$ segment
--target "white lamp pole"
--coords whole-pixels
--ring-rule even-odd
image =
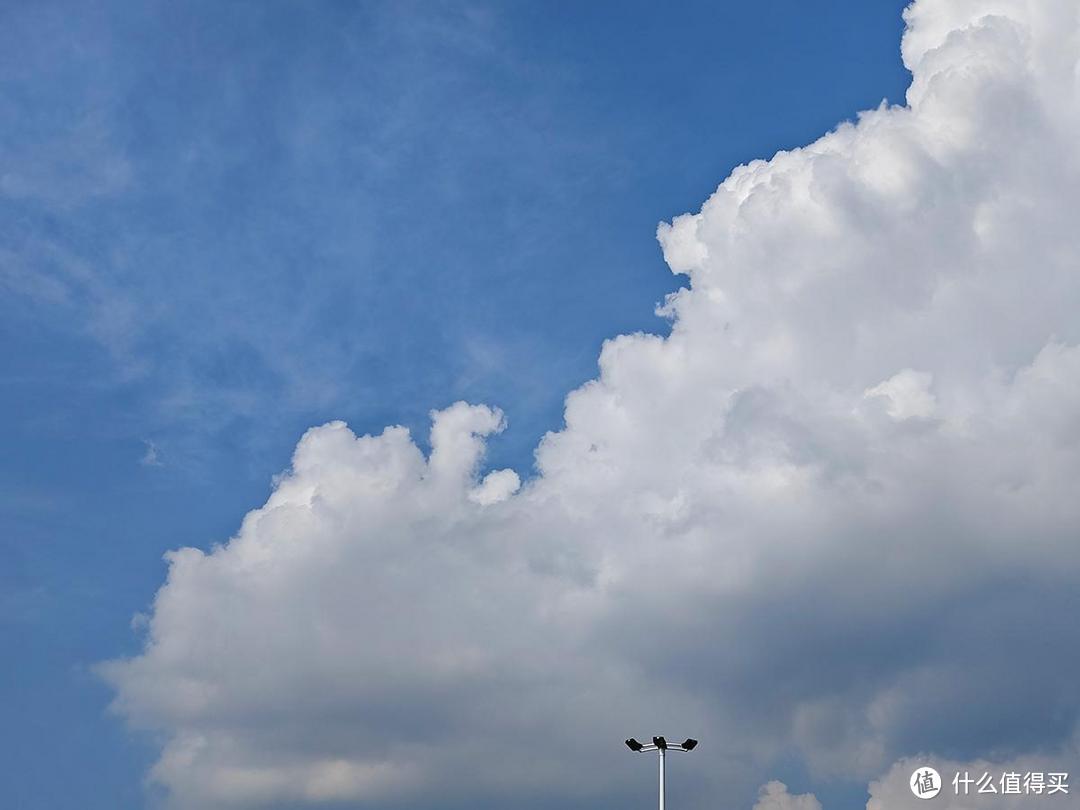
[[[659,768],[659,810],[665,810],[665,760],[666,748],[658,748],[659,756],[658,755]]]
[[[659,810],[665,810],[665,796],[666,782],[665,766],[666,752],[669,750],[689,752],[697,746],[698,741],[691,738],[686,739],[682,744],[669,744],[663,736],[655,736],[651,744],[643,744],[632,737],[624,742],[633,752],[645,752],[658,751],[659,785]]]

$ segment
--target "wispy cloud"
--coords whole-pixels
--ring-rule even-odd
[[[140,460],[140,464],[147,467],[158,467],[163,466],[157,445],[153,442],[148,440],[144,440],[145,451]]]

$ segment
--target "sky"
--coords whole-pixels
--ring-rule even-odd
[[[1075,759],[1080,692],[1074,685],[1080,414],[1080,243],[1071,220],[1080,176],[1080,17],[1064,0],[920,0],[916,3],[704,4],[9,3],[0,9],[0,431],[0,582],[4,719],[0,780],[17,808],[612,807],[651,801],[654,771],[621,748],[624,736],[698,736],[701,747],[671,764],[673,801],[690,808],[904,808],[911,764],[1052,770]]]

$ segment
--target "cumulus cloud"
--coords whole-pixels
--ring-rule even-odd
[[[1031,807],[1033,802],[1049,802],[1063,810],[1080,807],[1080,792],[1076,788],[1075,772],[1069,773],[1078,753],[1075,739],[1054,752],[1031,753],[1005,760],[978,759],[970,761],[959,761],[924,755],[905,757],[894,763],[884,774],[869,783],[866,810],[911,810],[929,806],[946,810],[966,810],[973,807],[982,810],[1010,810]],[[784,782],[772,781],[761,787],[753,810],[822,810],[822,803],[812,794],[791,794]],[[910,785],[914,775],[925,772],[928,767],[937,771],[940,779],[935,785],[939,790],[930,806],[914,794]]]
[[[402,427],[360,437],[339,421],[308,430],[266,504],[246,515],[236,537],[206,553],[189,547],[169,554],[169,577],[156,596],[142,653],[102,667],[129,722],[164,734],[165,746],[152,774],[179,809],[321,803],[501,806],[548,798],[594,805],[624,800],[642,766],[616,744],[628,734],[693,734],[703,745],[673,765],[688,772],[686,807],[713,807],[721,794],[748,806],[776,763],[797,758],[811,776],[864,784],[918,751],[961,761],[1055,750],[1073,737],[1080,708],[1076,579],[1080,520],[1080,234],[1074,220],[1080,197],[1080,20],[1073,0],[920,0],[905,12],[904,59],[913,76],[906,106],[871,109],[810,145],[735,169],[701,208],[658,229],[666,261],[689,281],[662,309],[673,320],[671,336],[622,335],[603,345],[597,378],[567,396],[564,425],[536,448],[536,474],[522,485],[513,470],[483,474],[484,438],[505,425],[501,412],[461,402],[434,414],[429,456]],[[817,808],[816,800],[772,785],[758,798],[765,806]],[[888,776],[871,789],[879,808],[890,808]]]
[[[821,804],[813,794],[803,794],[793,795],[789,793],[786,785],[778,781],[772,781],[763,786],[760,791],[759,798],[752,810],[822,810]]]
[[[983,810],[1012,810],[1045,803],[1067,810],[1080,807],[1080,793],[1077,789],[1075,771],[1070,774],[1078,752],[1073,741],[1053,753],[1029,754],[1005,760],[978,759],[971,761],[939,760],[924,756],[907,757],[897,762],[880,778],[870,782],[867,810],[889,810],[926,806],[925,802],[915,798],[908,784],[913,774],[928,765],[938,771],[942,779],[941,791],[932,801],[933,807],[945,810],[963,810],[974,807]],[[1056,781],[1064,783],[1064,790],[1050,787],[1055,781],[1049,774],[1062,774]]]
[[[905,369],[884,382],[865,391],[864,397],[880,397],[887,401],[886,407],[888,415],[898,420],[920,417],[927,418],[933,414],[935,403],[934,395],[930,392],[931,375],[914,371],[910,369]]]

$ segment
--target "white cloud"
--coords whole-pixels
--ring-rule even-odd
[[[821,804],[813,794],[803,794],[793,795],[789,793],[786,785],[776,780],[768,783],[761,788],[759,798],[754,806],[754,810],[821,810]]]
[[[941,792],[930,801],[935,810],[966,810],[971,807],[980,810],[1010,810],[1048,804],[1064,810],[1080,807],[1080,793],[1077,789],[1075,772],[1076,748],[1071,744],[1051,754],[1027,754],[1009,759],[960,761],[924,756],[908,757],[894,763],[882,777],[870,783],[867,810],[905,810],[927,806],[927,801],[914,797],[908,783],[915,771],[928,765],[938,771],[942,781]],[[1064,774],[1065,790],[1050,789],[1051,773]],[[1026,792],[1040,784],[1044,785],[1041,793]],[[1036,774],[1034,782],[1030,781],[1031,774]]]
[[[358,438],[340,421],[307,431],[271,497],[224,547],[171,553],[169,578],[157,595],[142,654],[104,667],[126,718],[167,735],[154,776],[183,808],[338,800],[501,804],[539,795],[594,803],[622,795],[635,762],[611,743],[631,734],[693,734],[704,742],[677,766],[695,772],[699,791],[686,806],[712,807],[720,785],[748,799],[779,758],[796,754],[813,775],[866,781],[906,754],[934,748],[972,757],[1059,745],[1073,733],[1080,707],[1074,616],[1080,518],[1080,283],[1078,18],[1074,2],[917,2],[908,12],[903,55],[914,76],[907,107],[873,109],[807,147],[737,168],[698,212],[658,231],[668,262],[692,284],[667,302],[675,321],[670,338],[626,334],[604,344],[598,378],[567,396],[564,429],[546,436],[536,453],[538,475],[523,486],[510,470],[480,478],[484,437],[503,427],[501,412],[460,403],[435,414],[427,459],[402,427]],[[774,790],[761,800],[812,803]]]
[[[502,501],[517,491],[520,487],[520,480],[516,472],[510,469],[503,469],[487,474],[479,486],[470,491],[468,496],[470,500],[481,505],[488,505]]]
[[[145,451],[141,458],[139,463],[143,466],[154,467],[159,467],[163,465],[158,447],[155,442],[148,440],[144,440]]]
[[[934,412],[936,401],[930,389],[932,379],[931,375],[914,371],[910,369],[905,369],[884,382],[865,391],[864,396],[869,398],[880,397],[887,402],[886,409],[889,416],[896,420],[904,420],[914,418],[930,418]]]
[[[916,810],[927,807],[949,810],[1017,810],[1046,802],[1064,810],[1080,807],[1080,792],[1077,788],[1074,767],[1077,751],[1074,740],[1056,751],[1026,754],[1008,759],[980,759],[962,761],[925,754],[918,754],[897,760],[879,777],[869,782],[866,810]],[[752,810],[822,810],[822,805],[813,794],[790,794],[786,785],[777,780],[762,786]],[[925,772],[928,767],[937,771],[941,781],[936,784],[940,791],[930,801],[915,796],[910,786],[914,773]]]

